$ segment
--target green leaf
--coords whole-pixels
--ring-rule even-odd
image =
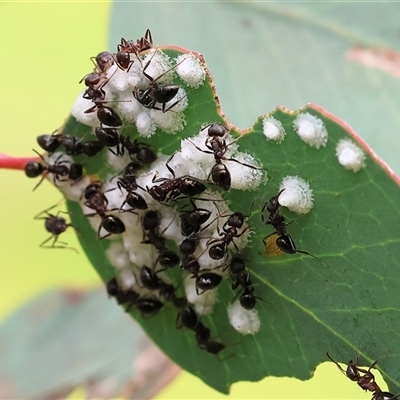
[[[228,323],[227,310],[235,295],[229,278],[224,279],[218,289],[218,300],[211,315],[203,316],[201,322],[210,327],[212,338],[226,345],[226,349],[216,356],[198,348],[193,332],[176,328],[176,307],[167,302],[154,318],[142,318],[135,309],[132,314],[156,343],[178,364],[217,390],[227,393],[232,383],[241,380],[257,381],[266,376],[292,376],[302,379],[310,379],[316,366],[326,360],[327,350],[334,359],[347,362],[357,348],[364,363],[370,363],[387,350],[396,348],[395,333],[399,328],[397,315],[399,303],[396,290],[399,275],[396,262],[400,255],[398,232],[399,220],[398,185],[388,171],[372,154],[367,154],[366,168],[355,173],[340,166],[334,153],[338,141],[349,136],[358,142],[350,128],[319,107],[309,106],[297,112],[279,108],[269,114],[281,122],[287,134],[282,144],[267,141],[262,132],[262,117],[236,142],[240,151],[250,153],[267,169],[270,181],[262,183],[255,191],[218,190],[229,205],[230,210],[249,214],[252,201],[256,201],[247,223],[252,232],[250,243],[241,253],[251,274],[256,296],[264,300],[256,302],[262,328],[256,334],[242,336]],[[282,212],[290,224],[287,229],[299,249],[310,252],[321,260],[303,254],[282,254],[278,257],[265,255],[263,239],[274,230],[262,222],[260,212],[262,202],[278,193],[280,180],[286,175],[297,175],[309,182],[314,194],[315,206],[309,214],[298,216],[282,207]],[[178,150],[182,139],[196,136],[202,124],[223,120],[215,102],[212,82],[207,78],[206,83],[188,94],[189,106],[184,112],[187,124],[183,130],[174,136],[168,135],[159,130],[149,139],[141,138],[131,121],[125,121],[123,134],[152,145],[162,153],[169,155]],[[82,246],[105,283],[118,274],[106,256],[106,251],[113,240],[97,240],[96,233],[77,202],[68,201],[72,222],[77,229]],[[293,124],[298,114],[307,112],[321,119],[329,134],[327,146],[318,149],[305,144],[294,131]],[[382,373],[393,391],[400,389],[397,353],[393,352],[379,362]],[[106,151],[91,159],[85,159],[85,168],[93,174],[96,170],[101,178],[116,172],[105,163]],[[84,136],[88,129],[70,117],[62,133]],[[176,267],[168,272],[169,277],[177,286],[184,274]],[[169,240],[168,249],[176,250],[179,244]],[[172,57],[182,51],[172,48],[167,51]],[[231,134],[235,137],[244,134],[234,127]],[[138,252],[143,251],[140,247],[141,237],[137,239]],[[227,220],[221,216],[220,227]],[[175,84],[184,85],[182,81],[175,79]],[[172,207],[182,207],[177,203],[171,202]],[[181,285],[177,290],[182,296],[183,290]],[[149,244],[147,252],[155,252]],[[119,110],[118,102],[114,107]]]
[[[311,102],[320,105],[351,125],[396,172],[400,174],[399,148],[396,133],[400,130],[398,107],[400,103],[400,81],[397,67],[400,47],[398,36],[398,16],[400,12],[400,4],[396,2],[373,2],[366,7],[364,2],[231,2],[227,1],[174,3],[161,1],[152,2],[114,2],[110,24],[109,48],[113,49],[121,36],[135,37],[149,27],[157,44],[175,44],[200,51],[204,55],[217,87],[223,110],[233,124],[242,127],[250,127],[256,118],[280,105],[296,110]],[[375,67],[349,57],[349,52],[361,46],[375,63]],[[132,16],[140,16],[132,25]]]

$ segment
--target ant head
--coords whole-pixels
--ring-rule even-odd
[[[242,258],[237,257],[233,257],[230,262],[229,267],[231,274],[235,275],[244,271],[245,269],[245,264]]]
[[[146,230],[157,229],[155,228],[159,227],[160,221],[160,216],[158,212],[156,211],[151,210],[146,213],[143,218],[142,223],[143,229]]]
[[[93,195],[98,194],[101,189],[103,185],[104,184],[100,181],[94,181],[85,188],[84,193],[83,193],[86,200],[90,199]]]
[[[46,218],[45,223],[45,227],[47,231],[55,235],[58,235],[64,232],[67,228],[66,220],[64,218],[51,215],[50,217]]]
[[[227,225],[229,225],[236,228],[241,228],[243,225],[244,221],[244,217],[243,213],[239,212],[234,212],[234,213],[230,215],[227,221]]]
[[[76,180],[82,177],[83,173],[83,168],[81,164],[73,163],[70,167],[69,178],[72,180]]]
[[[124,172],[124,176],[136,176],[137,172],[141,169],[141,165],[139,163],[133,162],[131,162],[125,167]]]
[[[271,197],[266,204],[267,211],[271,213],[274,212],[276,212],[279,208],[280,206],[279,201],[279,197],[281,193],[286,189],[284,187],[283,189],[279,191],[279,193],[275,196]]]
[[[29,161],[25,166],[24,170],[27,177],[33,178],[37,177],[42,174],[45,169],[45,166],[42,164],[38,162],[33,161]]]
[[[220,123],[213,123],[208,126],[208,135],[208,136],[212,137],[215,136],[222,137],[229,131],[227,127],[226,127]],[[206,127],[202,129],[206,129],[207,127]]]
[[[148,193],[152,196],[153,199],[160,202],[165,200],[167,196],[167,194],[163,189],[162,187],[158,186],[154,186],[150,188],[146,187],[148,189]]]
[[[144,164],[149,164],[155,161],[157,157],[153,150],[147,146],[140,146],[136,154],[136,157],[138,161]]]
[[[179,264],[180,260],[178,255],[174,252],[169,250],[165,250],[160,253],[159,261],[161,266],[166,269],[171,268],[178,264]]]
[[[84,82],[85,86],[89,87],[93,87],[100,83],[101,75],[97,72],[91,72],[84,77]]]
[[[110,52],[104,51],[98,54],[95,58],[95,65],[99,70],[101,72],[105,72],[113,63],[113,56]],[[93,62],[93,57],[92,60]]]

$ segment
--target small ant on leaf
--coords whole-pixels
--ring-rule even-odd
[[[59,216],[60,213],[68,214],[68,212],[58,211],[56,215],[50,213],[49,211],[56,207],[61,203],[59,203],[41,212],[33,218],[36,220],[44,220],[46,230],[51,233],[51,236],[45,240],[40,244],[40,247],[45,248],[57,248],[70,249],[78,253],[76,249],[72,247],[68,247],[68,244],[59,240],[59,235],[66,231],[67,227],[73,227],[72,223],[67,223],[65,219]],[[53,240],[52,245],[46,245],[52,238]]]

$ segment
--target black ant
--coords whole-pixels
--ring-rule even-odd
[[[226,348],[225,344],[211,340],[211,336],[210,329],[204,325],[200,320],[193,330],[195,331],[195,335],[197,343],[199,348],[204,350],[212,354],[217,354]]]
[[[159,290],[159,294],[167,301],[173,302],[173,304],[178,306],[182,303],[182,298],[178,298],[175,293],[176,288],[171,284],[166,282],[158,277],[157,273],[148,267],[144,265],[140,270],[140,280],[143,286],[149,290]]]
[[[113,128],[101,127],[95,127],[95,134],[97,138],[104,146],[108,147],[111,152],[115,155],[119,156],[124,154],[124,150],[127,150],[130,157],[135,156],[137,161],[143,164],[149,164],[156,160],[156,155],[149,145],[143,143],[136,140],[132,141],[129,137],[119,134],[117,130]],[[110,148],[116,147],[115,151]]]
[[[97,101],[101,101],[105,99],[106,93],[102,88],[108,83],[109,79],[105,77],[104,73],[100,73],[95,71],[84,76],[79,83],[83,83],[81,82],[84,81],[84,83],[87,88],[83,94],[82,97],[89,100]]]
[[[201,229],[201,225],[207,221],[211,215],[211,211],[203,208],[198,208],[191,198],[190,202],[193,208],[191,211],[185,211],[186,206],[182,207],[181,210],[182,211],[179,216],[181,221],[181,234],[184,236],[190,236],[198,233]]]
[[[113,54],[107,51],[103,51],[103,52],[98,53],[96,57],[92,57],[90,58],[93,63],[95,67],[97,72],[104,73],[111,67],[114,61]]]
[[[226,142],[223,138],[229,131],[227,127],[219,123],[213,123],[202,128],[202,131],[208,128],[208,136],[205,142],[205,146],[210,150],[204,150],[199,147],[190,141],[195,148],[201,152],[214,155],[215,163],[210,172],[208,178],[211,176],[213,182],[219,187],[225,190],[229,190],[231,186],[231,175],[226,165],[222,163],[223,160],[228,161],[232,161],[253,169],[260,170],[261,168],[248,164],[242,162],[232,158],[225,157],[225,154],[229,146],[236,142],[238,139],[235,140],[228,144]]]
[[[165,304],[155,298],[145,298],[143,297],[138,300],[137,300],[135,304],[138,309],[141,313],[143,318],[144,317],[149,317],[153,316],[158,313],[158,312],[164,305]]]
[[[84,113],[91,113],[97,111],[97,116],[101,124],[101,126],[105,125],[111,127],[119,127],[123,124],[121,119],[118,113],[110,107],[105,106],[103,103],[106,102],[102,99],[100,100],[96,99],[92,99],[95,104],[94,106],[84,111]]]
[[[133,64],[133,59],[132,61],[129,54],[135,54],[138,60],[141,62],[139,55],[142,52],[152,48],[153,46],[153,42],[151,33],[148,28],[145,33],[145,36],[135,41],[125,39],[121,37],[121,43],[117,47],[117,53],[115,56],[117,64],[119,68],[128,72]]]
[[[124,188],[128,192],[126,197],[120,207],[120,212],[131,211],[129,210],[123,210],[124,205],[127,204],[131,207],[132,211],[134,209],[144,210],[148,208],[147,204],[144,198],[139,194],[134,191],[138,188],[144,189],[137,185],[136,179],[136,175],[137,171],[141,169],[141,165],[134,162],[130,162],[125,168],[123,177],[120,177],[117,183],[118,189]]]
[[[205,272],[201,274],[196,276],[196,291],[197,295],[200,295],[209,290],[213,289],[219,285],[222,279],[222,276],[218,274],[211,272]]]
[[[174,154],[166,161],[166,167],[174,178],[160,178],[156,179],[157,174],[152,178],[152,183],[162,182],[161,184],[146,188],[149,194],[156,200],[160,202],[168,199],[177,199],[181,195],[192,197],[205,191],[206,187],[201,181],[188,175],[176,178],[173,169],[169,166],[169,162],[173,159]]]
[[[198,317],[192,306],[189,305],[186,299],[184,299],[181,304],[177,305],[179,312],[178,310],[176,325],[177,329],[184,327],[193,331],[198,323]]]
[[[251,280],[250,275],[248,271],[246,271],[245,264],[243,259],[237,256],[236,256],[231,259],[229,263],[224,266],[223,271],[229,268],[229,272],[232,279],[233,279],[232,288],[234,290],[239,286],[241,286],[241,290],[237,293],[232,302],[233,303],[240,294],[240,302],[241,306],[247,310],[250,310],[254,308],[256,303],[256,299],[263,301],[263,299],[259,297],[254,295],[254,286]]]
[[[182,61],[169,69],[156,78],[151,77],[146,71],[150,64],[156,52],[154,53],[143,69],[143,74],[150,82],[148,89],[140,89],[136,88],[133,92],[134,98],[142,105],[146,108],[158,110],[164,113],[168,112],[170,110],[182,100],[187,94],[166,108],[167,103],[175,98],[181,86],[170,84],[158,84],[157,81],[167,74],[170,71],[178,66]],[[155,105],[158,103],[161,104],[161,108]]]
[[[371,371],[372,368],[377,364],[379,360],[386,356],[389,350],[386,352],[375,361],[371,364],[368,370],[358,367],[358,353],[355,357],[355,361],[351,360],[348,362],[346,370],[344,369],[327,353],[327,357],[333,362],[334,362],[341,372],[347,377],[351,380],[357,383],[363,390],[373,392],[373,396],[371,400],[397,399],[400,395],[395,396],[388,392],[382,392],[375,380],[375,377]]]
[[[151,244],[157,249],[159,255],[155,263],[156,265],[159,261],[163,268],[171,268],[179,263],[179,256],[175,252],[171,251],[166,248],[166,240],[159,231],[160,221],[160,214],[156,211],[147,211],[142,220],[143,235],[143,239],[142,243]]]
[[[31,178],[35,178],[42,174],[42,177],[38,184],[34,187],[33,191],[39,186],[47,175],[47,174],[52,173],[53,175],[53,181],[55,185],[57,181],[61,182],[69,179],[75,181],[81,178],[83,173],[83,168],[81,164],[73,163],[68,160],[59,160],[65,155],[61,154],[55,161],[54,164],[49,164],[37,151],[33,150],[39,157],[43,160],[44,164],[40,162],[34,161],[28,161],[24,168],[26,176]]]
[[[197,276],[200,269],[200,265],[197,259],[193,255],[196,250],[197,246],[199,242],[199,238],[196,235],[192,235],[182,241],[179,247],[180,251],[183,256],[182,260],[180,264],[180,268],[185,270],[191,273],[193,277]]]
[[[75,248],[69,247],[68,248],[67,243],[59,241],[59,235],[66,231],[67,227],[73,227],[72,223],[67,223],[65,219],[59,216],[60,213],[64,213],[68,214],[67,212],[59,211],[54,215],[48,212],[59,205],[57,204],[41,212],[33,218],[36,220],[45,220],[45,227],[47,231],[51,233],[51,236],[40,244],[40,247],[45,248],[57,248],[70,249],[78,252]],[[52,245],[44,245],[51,240],[52,238],[53,240]],[[56,243],[62,244],[57,246]]]
[[[106,285],[109,296],[115,297],[118,304],[124,304],[128,303],[128,307],[125,309],[128,313],[134,304],[141,313],[143,317],[148,316],[153,316],[163,307],[163,303],[158,300],[159,299],[142,297],[137,292],[131,289],[127,291],[123,291],[119,286],[115,278],[113,278]]]
[[[156,154],[149,145],[138,141],[136,139],[132,142],[130,138],[121,134],[119,138],[122,148],[127,150],[130,157],[135,156],[137,161],[143,164],[149,164],[155,161],[157,157]]]
[[[109,211],[114,211],[114,209],[108,211],[108,201],[102,189],[103,183],[99,181],[95,181],[86,187],[84,191],[84,196],[86,200],[84,203],[84,205],[94,210],[96,214],[85,214],[88,216],[92,216],[97,215],[101,218],[101,222],[98,228],[97,234],[99,239],[103,239],[110,236],[112,234],[120,234],[125,232],[125,226],[123,222],[117,217],[113,215],[107,215],[106,212]],[[108,233],[100,238],[100,231],[103,227]]]
[[[106,147],[115,155],[123,155],[123,150],[120,146],[120,136],[117,130],[113,128],[101,127],[95,127],[95,134],[99,142]],[[116,151],[112,150],[113,147],[116,147]]]
[[[213,289],[219,285],[222,279],[221,275],[210,272],[205,272],[199,275],[200,266],[197,260],[193,255],[196,250],[199,240],[196,234],[194,234],[183,240],[180,246],[180,250],[183,255],[183,258],[180,265],[181,269],[184,269],[192,273],[192,277],[196,277],[196,291],[198,295],[202,294],[206,291]]]
[[[237,250],[239,250],[236,245],[233,239],[238,238],[244,234],[248,230],[248,226],[239,233],[238,230],[243,227],[245,216],[240,212],[235,212],[230,215],[228,219],[224,224],[221,232],[218,227],[218,234],[223,237],[220,239],[214,239],[208,242],[207,245],[212,245],[209,249],[209,255],[212,259],[217,260],[222,259],[224,256],[227,257],[227,249],[230,243],[234,243],[233,244]]]
[[[274,227],[275,231],[264,238],[263,241],[264,245],[267,246],[267,240],[271,235],[277,234],[278,236],[275,241],[277,246],[281,251],[285,253],[290,254],[300,253],[308,255],[318,260],[319,258],[306,251],[297,249],[293,240],[286,230],[286,226],[290,224],[285,222],[285,217],[279,212],[280,206],[279,201],[279,197],[285,189],[282,189],[277,195],[272,197],[264,204],[262,208],[261,213],[263,213],[266,207],[270,214],[265,222],[263,214],[262,215],[262,220],[265,224],[269,224]]]
[[[45,134],[37,137],[37,142],[40,147],[44,150],[50,153],[54,153],[61,145],[64,145],[67,155],[71,155],[75,156],[83,154],[90,157],[95,155],[105,147],[101,142],[97,141],[89,141],[82,143],[83,139],[68,135],[64,134],[54,134],[54,131],[52,135]]]
[[[122,290],[118,284],[116,278],[112,278],[111,280],[107,282],[106,286],[107,292],[110,297],[115,297],[119,305],[128,303],[127,311],[129,311],[130,307],[140,298],[140,294],[135,291],[131,289],[127,291]]]
[[[151,49],[153,46],[153,41],[151,31],[147,29],[144,36],[136,41],[128,40],[121,38],[121,43],[117,47],[118,52],[134,53],[137,57],[141,52]]]
[[[229,265],[230,274],[233,280],[232,289],[235,290],[239,286],[241,286],[241,290],[238,292],[233,301],[240,295],[240,303],[243,308],[247,310],[250,310],[254,308],[256,304],[256,299],[264,300],[254,295],[254,286],[250,277],[250,273],[245,270],[245,265],[243,260],[238,257],[233,257]]]

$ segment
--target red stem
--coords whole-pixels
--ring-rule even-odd
[[[10,169],[23,170],[24,170],[26,164],[30,161],[36,161],[40,159],[37,157],[18,157],[10,156],[6,154],[0,153],[0,168]]]

